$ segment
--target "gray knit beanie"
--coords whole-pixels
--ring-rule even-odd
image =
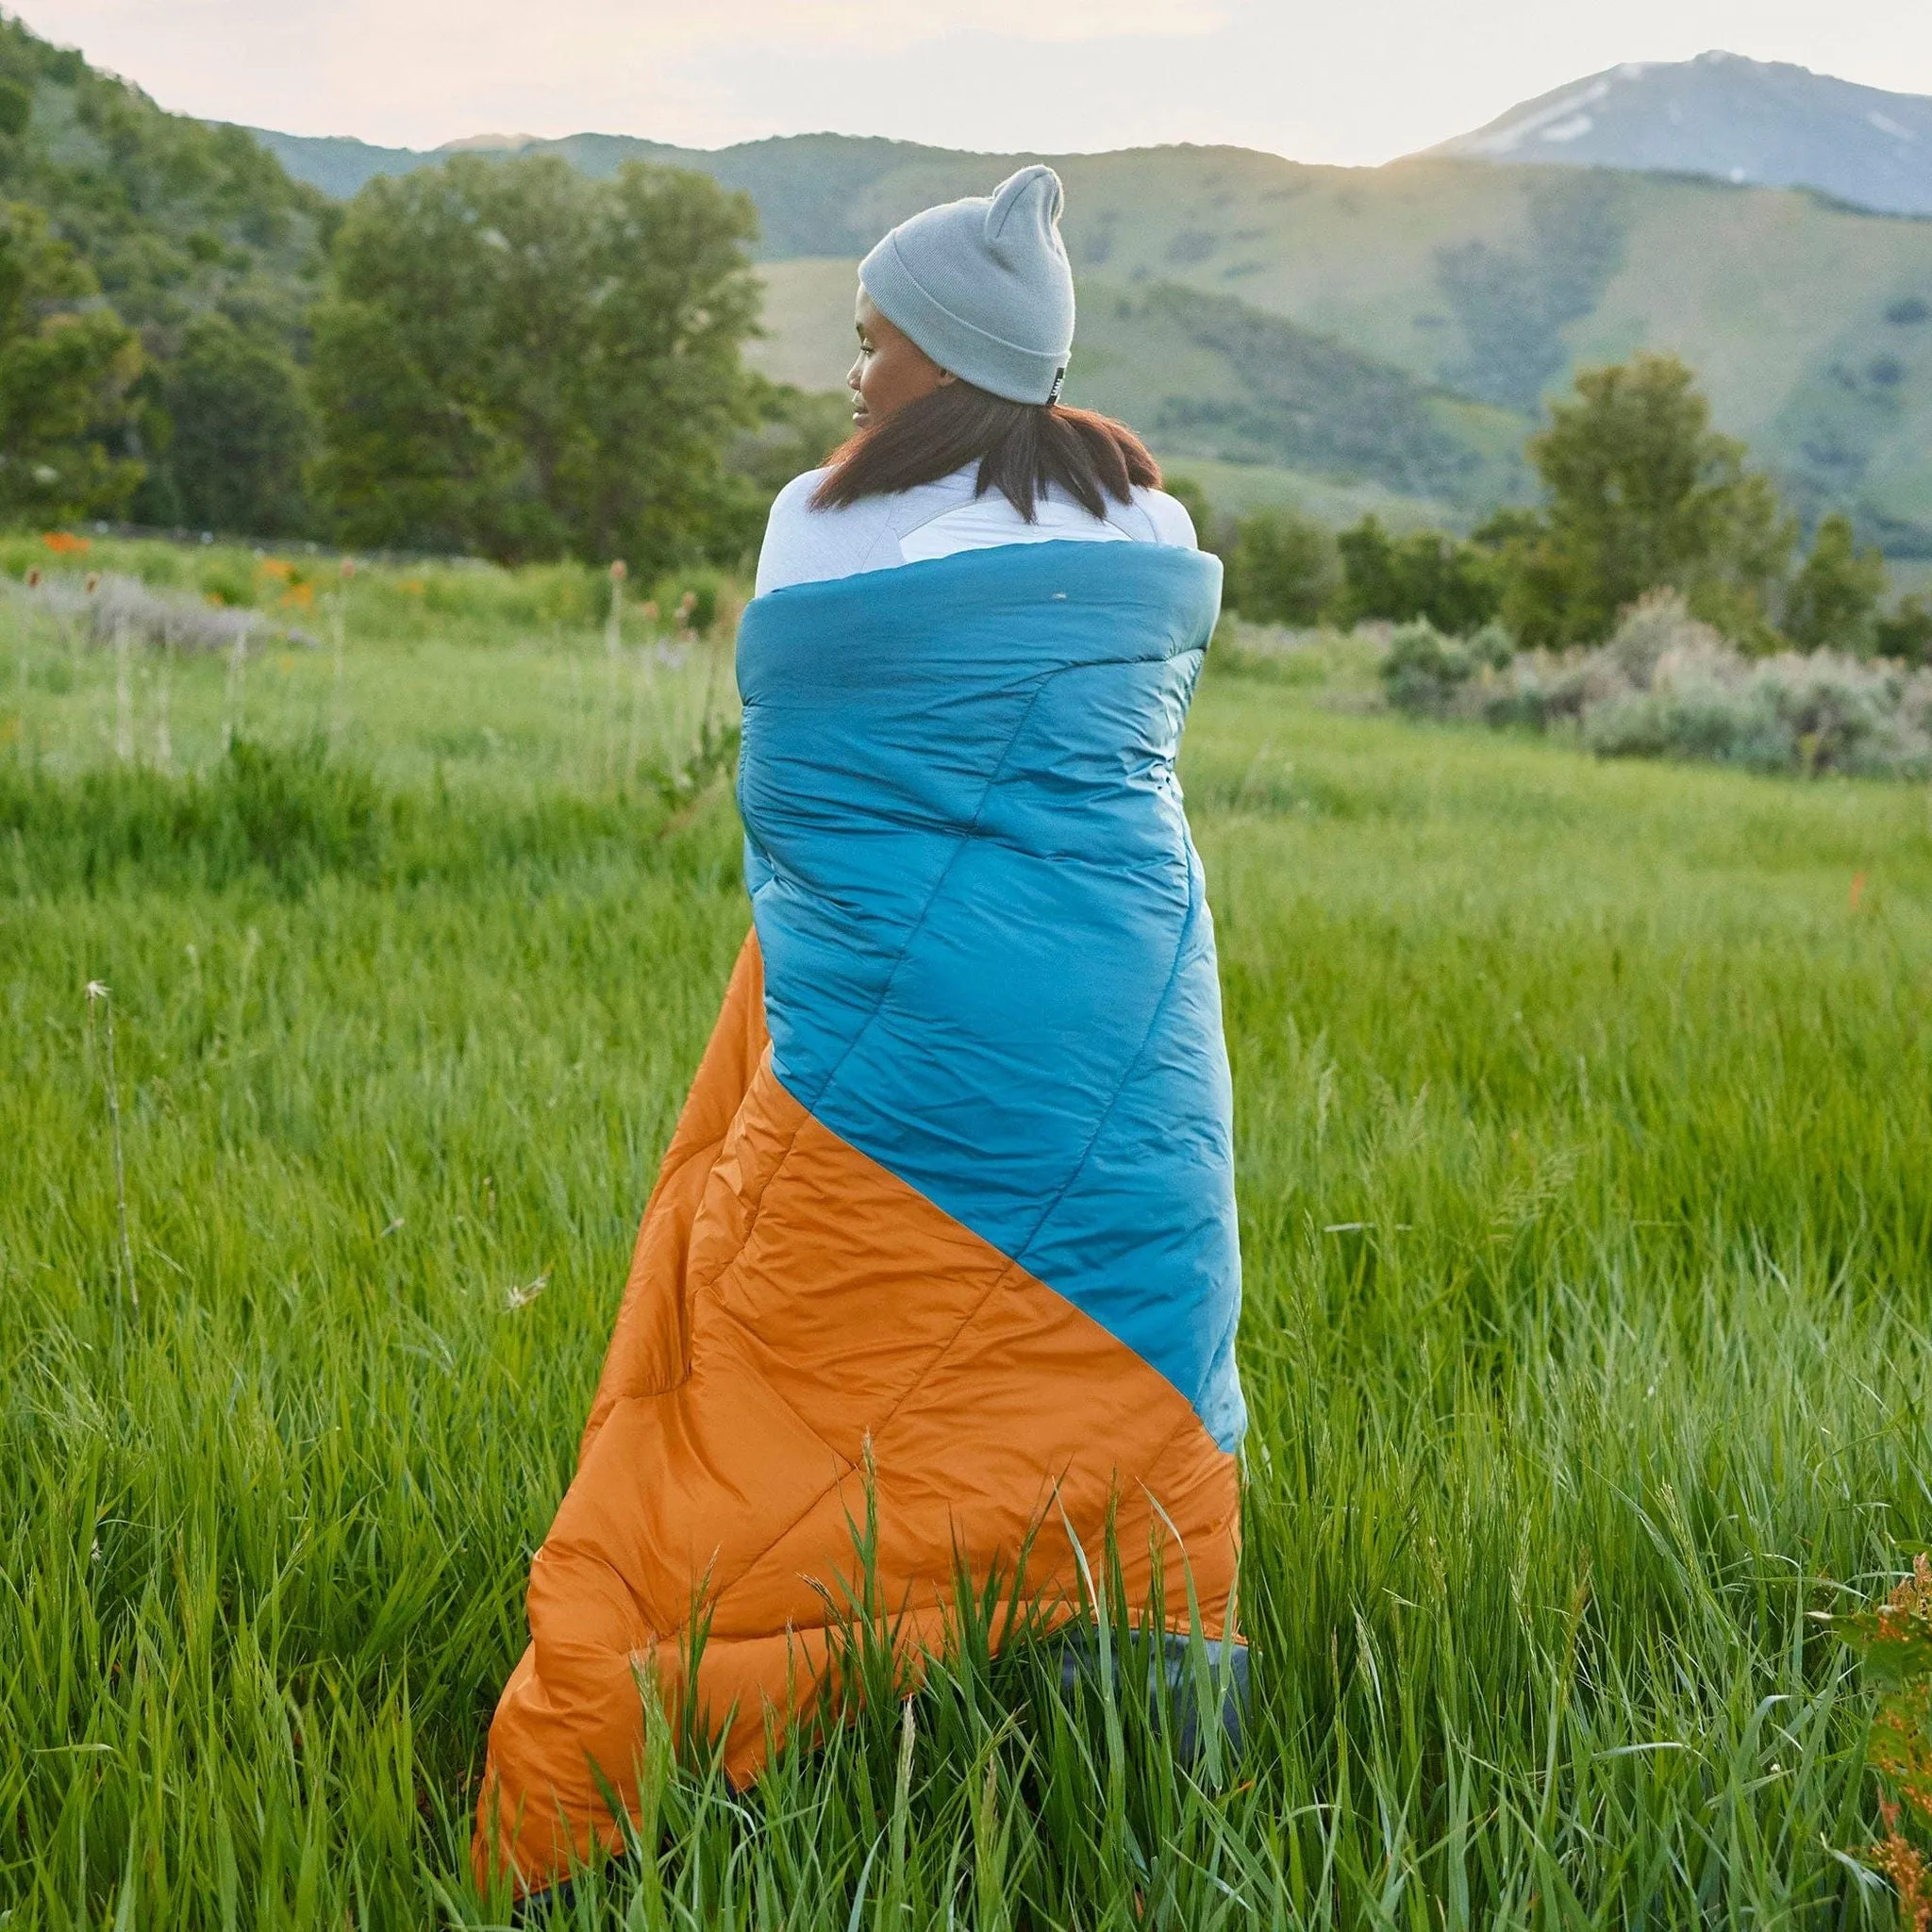
[[[858,277],[876,308],[935,362],[962,380],[1010,400],[1037,405],[1057,400],[1071,351],[1075,325],[1073,276],[1058,226],[1065,195],[1055,170],[1037,163],[1017,171],[989,197],[970,197],[925,209],[893,228],[864,259]]]

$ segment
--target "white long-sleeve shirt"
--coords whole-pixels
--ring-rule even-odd
[[[1185,506],[1161,491],[1136,488],[1126,505],[1108,498],[1106,517],[1096,519],[1065,494],[1051,490],[1036,507],[1036,521],[1028,524],[999,491],[976,495],[976,462],[941,479],[896,494],[865,498],[848,507],[815,511],[809,500],[827,472],[819,468],[788,483],[773,505],[758,559],[756,595],[790,586],[839,578],[977,548],[1052,541],[1141,541],[1197,549],[1196,535]]]

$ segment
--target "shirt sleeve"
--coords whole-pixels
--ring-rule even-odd
[[[820,468],[796,476],[781,490],[772,506],[758,557],[754,595],[763,595],[777,589],[814,578],[813,553],[817,547],[816,533],[809,528],[810,498],[826,472]]]
[[[1196,533],[1187,508],[1179,500],[1161,491],[1137,488],[1133,492],[1135,504],[1143,510],[1153,526],[1155,541],[1159,544],[1193,550],[1199,547]]]
[[[827,581],[899,564],[903,559],[891,519],[897,498],[874,496],[846,507],[816,510],[810,501],[827,472],[822,468],[796,477],[781,491],[770,512],[755,581],[755,596],[804,583]]]

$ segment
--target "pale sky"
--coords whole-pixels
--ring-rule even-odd
[[[1174,141],[1240,143],[1314,162],[1375,163],[1471,129],[1523,99],[1624,60],[1678,60],[1717,46],[1761,59],[1784,59],[1898,92],[1932,93],[1932,3],[1880,0],[1829,7],[1807,0],[1485,0],[1475,7],[1427,0],[23,0],[18,15],[35,30],[136,81],[167,108],[308,134],[350,134],[386,144],[425,147],[482,131],[558,135],[591,129],[709,147],[765,135],[830,129],[994,151],[1076,152]]]

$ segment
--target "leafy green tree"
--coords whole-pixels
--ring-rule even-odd
[[[1666,585],[1683,591],[1696,613],[1742,643],[1775,641],[1767,617],[1796,537],[1770,479],[1746,468],[1743,445],[1711,429],[1709,407],[1690,370],[1675,357],[1642,353],[1624,364],[1581,373],[1572,399],[1556,405],[1550,428],[1531,440],[1528,452],[1548,493],[1547,510],[1535,526],[1518,530],[1503,545],[1507,581],[1504,619],[1524,642],[1552,645],[1599,641],[1609,634],[1620,613],[1649,590]]]
[[[157,373],[166,440],[142,497],[142,508],[159,521],[265,536],[297,535],[309,525],[303,470],[313,452],[315,424],[299,371],[273,335],[241,327],[227,316],[215,311],[197,318],[187,329],[179,354]]]
[[[1238,520],[1225,553],[1227,603],[1249,620],[1300,625],[1315,624],[1339,584],[1340,567],[1335,540],[1325,527],[1287,508],[1262,508]]]
[[[1335,608],[1337,621],[1348,625],[1374,618],[1403,624],[1423,619],[1445,636],[1468,636],[1494,619],[1503,602],[1503,577],[1494,558],[1483,548],[1438,532],[1423,531],[1393,538],[1372,514],[1337,539],[1344,578]]]
[[[1877,655],[1915,667],[1932,667],[1932,608],[1924,596],[1907,596],[1891,612],[1878,617],[1874,625],[1874,644]]]
[[[275,310],[280,331],[291,341],[319,291],[320,242],[335,212],[324,195],[295,182],[247,130],[165,112],[128,82],[91,68],[77,54],[42,41],[14,19],[0,18],[0,196],[45,209],[51,228],[88,260],[115,313],[145,334],[149,354],[165,358],[176,334],[195,314],[243,293]]]
[[[137,336],[99,300],[93,274],[66,244],[49,235],[44,216],[36,208],[0,204],[0,515],[51,522],[118,512],[141,481],[143,466],[125,454],[131,419],[130,391],[142,367]]]
[[[754,374],[749,378],[749,391],[757,417],[756,425],[735,437],[726,451],[726,469],[757,485],[762,504],[798,475],[824,464],[831,453],[853,434],[850,396],[843,392],[807,392],[790,385],[775,383]]]
[[[551,156],[507,161],[460,155],[441,168],[370,183],[353,204],[335,241],[335,291],[316,314],[313,376],[325,445],[314,477],[345,539],[365,543],[475,549],[506,561],[570,553],[591,560],[619,556],[651,575],[684,559],[742,545],[745,491],[723,460],[729,437],[756,415],[740,348],[756,325],[758,293],[744,247],[756,230],[753,204],[699,175],[631,163],[610,181],[591,181]]]
[[[1875,644],[1875,617],[1887,585],[1887,571],[1881,551],[1857,549],[1851,521],[1841,513],[1832,513],[1820,523],[1810,552],[1792,581],[1786,596],[1782,628],[1791,641],[1807,652],[1823,646],[1866,656]]]

